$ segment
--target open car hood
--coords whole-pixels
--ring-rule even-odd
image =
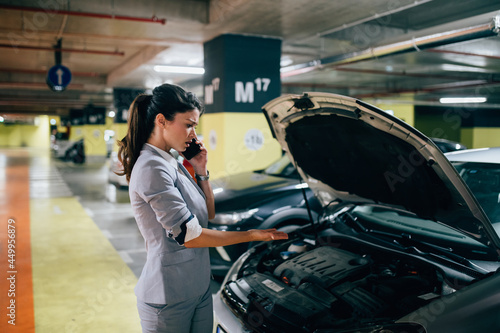
[[[387,205],[413,212],[419,217],[445,224],[470,236],[500,253],[500,242],[489,220],[458,173],[432,141],[414,128],[374,106],[353,98],[334,94],[310,92],[303,95],[288,95],[277,98],[264,105],[263,109],[274,136],[285,150],[303,178],[324,206],[345,202],[374,203]]]

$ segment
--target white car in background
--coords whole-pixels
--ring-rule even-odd
[[[120,176],[115,173],[116,172],[123,170],[123,168],[121,162],[119,161],[117,152],[113,151],[110,155],[108,178],[108,182],[111,184],[115,185],[118,189],[128,189],[129,184],[128,183],[125,176]]]
[[[470,149],[447,153],[445,155],[452,163],[458,171],[469,187],[478,201],[484,211],[491,221],[496,232],[500,235],[500,147],[494,147],[492,148]]]

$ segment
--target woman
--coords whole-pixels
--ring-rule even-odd
[[[123,173],[129,182],[129,194],[136,221],[146,243],[147,259],[135,290],[143,332],[211,332],[213,323],[212,302],[210,290],[210,265],[208,247],[224,246],[244,242],[286,239],[287,235],[274,229],[237,232],[224,232],[207,229],[208,220],[215,216],[214,199],[207,168],[207,151],[200,141],[201,152],[190,159],[197,179],[196,184],[186,169],[168,153],[172,148],[181,153],[186,150],[191,140],[196,137],[195,128],[203,111],[201,104],[194,94],[185,91],[179,86],[164,84],[154,89],[152,95],[139,95],[130,106],[128,134],[120,141],[119,156],[124,168]]]

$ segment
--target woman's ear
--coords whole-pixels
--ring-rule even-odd
[[[165,127],[166,123],[166,119],[164,115],[160,113],[158,113],[155,118],[155,125],[162,127]]]

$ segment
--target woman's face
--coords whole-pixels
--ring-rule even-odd
[[[195,128],[198,124],[200,113],[199,109],[195,109],[182,113],[177,113],[172,121],[166,120],[164,135],[164,139],[168,147],[172,148],[180,152],[182,152],[186,149],[193,138],[196,138]]]

